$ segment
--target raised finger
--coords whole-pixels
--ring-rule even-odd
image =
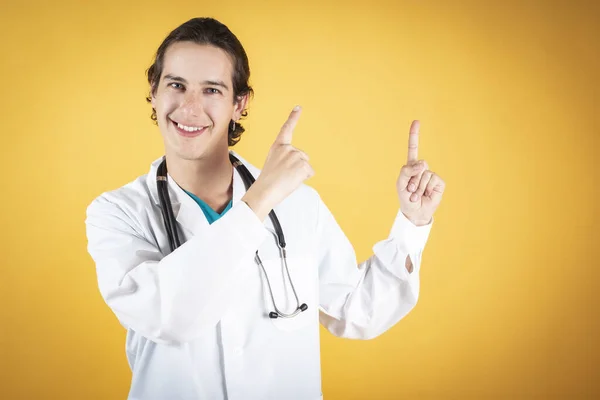
[[[292,111],[289,116],[287,120],[282,127],[275,141],[276,143],[283,144],[291,144],[294,129],[299,119],[301,112],[301,106],[296,106]]]
[[[407,160],[407,164],[411,164],[417,161],[418,157],[418,151],[419,133],[420,121],[416,120],[412,122],[409,132],[408,153]]]

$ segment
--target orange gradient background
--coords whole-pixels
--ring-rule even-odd
[[[599,226],[600,3],[577,1],[271,1],[187,1],[21,2],[4,0],[0,9],[2,94],[0,98],[2,146],[0,310],[0,399],[125,399],[131,378],[125,356],[125,332],[98,293],[94,264],[86,252],[85,207],[103,191],[114,189],[147,172],[150,162],[162,154],[162,139],[150,119],[145,73],[161,40],[175,27],[195,16],[212,16],[224,22],[238,36],[248,52],[256,96],[251,103],[242,141],[234,149],[260,168],[276,134],[295,103],[305,108],[292,143],[309,154],[316,173],[307,183],[318,190],[355,246],[360,261],[370,255],[372,245],[388,235],[398,204],[394,181],[406,158],[410,120],[421,119],[420,157],[448,183],[423,257],[420,303],[401,323],[373,341],[340,340],[322,329],[323,392],[326,399],[583,399],[600,397]]]

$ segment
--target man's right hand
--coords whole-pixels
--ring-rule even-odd
[[[307,154],[300,150],[295,148],[291,144],[294,130],[301,113],[301,109],[298,105],[293,110],[282,127],[275,141],[271,147],[261,173],[259,177],[242,198],[257,215],[263,221],[270,211],[303,183],[307,179],[314,175],[314,171],[308,162],[309,158]]]

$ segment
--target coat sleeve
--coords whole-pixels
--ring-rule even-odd
[[[240,261],[253,255],[268,233],[257,216],[243,201],[239,202],[221,218],[210,226],[204,234],[194,236],[165,258],[158,248],[140,233],[140,229],[122,209],[119,205],[101,196],[87,208],[86,229],[88,241],[88,250],[96,265],[98,284],[102,296],[124,327],[132,329],[151,340],[160,343],[179,343],[189,341],[199,336],[204,328],[214,326],[226,310],[235,288],[247,277]]]
[[[419,294],[419,276],[422,254],[434,219],[427,225],[418,227],[406,218],[402,212],[398,211],[388,238],[376,243],[373,248],[374,254],[365,261],[358,264],[358,268],[354,249],[329,210],[319,197],[317,216],[317,259],[319,271],[320,323],[335,336],[354,339],[371,339],[385,332],[411,311],[416,304]],[[413,271],[409,273],[405,265],[407,255],[413,263]]]

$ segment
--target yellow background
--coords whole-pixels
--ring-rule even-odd
[[[238,151],[260,168],[274,137],[295,103],[304,109],[293,143],[310,154],[316,176],[307,182],[320,192],[363,260],[370,255],[372,244],[386,237],[398,206],[394,180],[405,161],[410,120],[421,119],[420,155],[448,184],[423,258],[421,299],[414,312],[375,341],[341,341],[322,329],[323,390],[326,399],[580,399],[600,396],[599,246],[599,133],[600,9],[598,2],[536,1],[342,1],[234,2],[164,1],[38,2],[3,1],[0,8],[1,65],[0,126],[2,149],[0,320],[0,399],[125,399],[131,378],[125,357],[124,331],[99,295],[93,262],[86,252],[85,207],[101,192],[119,187],[147,171],[151,161],[162,154],[162,140],[151,121],[144,73],[158,45],[170,30],[194,16],[214,16],[229,26],[248,50],[255,96]]]

